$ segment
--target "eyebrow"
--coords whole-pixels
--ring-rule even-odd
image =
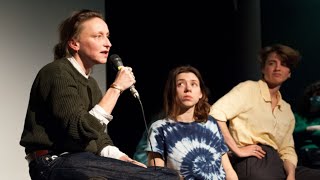
[[[266,63],[267,62],[275,62],[277,60],[273,59],[267,59]],[[281,62],[281,61],[280,60],[280,62]]]
[[[199,83],[200,81],[196,79],[187,80],[185,79],[177,79],[177,82],[184,81],[188,81],[195,82]]]

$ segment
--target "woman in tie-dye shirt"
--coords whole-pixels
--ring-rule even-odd
[[[215,119],[209,115],[210,106],[208,102],[208,97],[205,86],[200,73],[196,68],[189,66],[180,66],[174,69],[169,73],[164,92],[164,110],[166,118],[155,121],[151,126],[149,130],[148,146],[146,149],[148,152],[148,165],[155,166],[165,166],[179,171],[182,178],[185,179],[217,180],[230,179],[238,179],[236,173],[232,167],[227,154],[228,148],[225,143],[222,135]]]

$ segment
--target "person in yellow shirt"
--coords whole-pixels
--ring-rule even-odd
[[[320,179],[320,171],[303,167],[297,167],[298,158],[294,147],[293,132],[295,125],[294,115],[289,104],[282,98],[280,91],[281,85],[290,77],[293,70],[297,65],[301,58],[300,52],[288,46],[281,44],[275,44],[261,49],[259,56],[261,67],[262,76],[260,80],[256,81],[249,80],[240,83],[227,93],[211,106],[210,113],[217,120],[225,139],[226,143],[232,151],[230,154],[234,168],[238,175],[239,179],[254,180],[275,180],[284,179],[288,180],[303,179]]]

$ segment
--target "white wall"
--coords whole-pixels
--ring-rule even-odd
[[[1,101],[0,108],[1,121],[0,126],[0,179],[21,180],[25,180],[30,179],[28,172],[28,166],[27,161],[23,158],[25,157],[24,148],[18,144],[22,131],[31,86],[34,78],[38,70],[44,65],[52,61],[53,57],[52,50],[58,39],[58,24],[74,10],[85,8],[98,10],[104,14],[105,10],[105,4],[104,0],[55,0],[51,1],[35,0],[12,0],[10,1],[1,2],[0,11],[0,63],[0,81],[1,85],[0,92]],[[105,65],[95,66],[94,75],[99,82],[101,89],[105,91],[106,79],[106,70]]]

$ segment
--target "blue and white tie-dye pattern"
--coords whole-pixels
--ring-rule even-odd
[[[221,161],[222,155],[228,151],[228,150],[220,130],[215,120],[211,116],[209,119],[206,123],[199,123],[195,122],[189,123],[178,122],[168,119],[158,120],[153,123],[150,128],[150,137],[149,139],[151,143],[153,151],[161,154],[164,158],[167,167],[178,170],[185,180],[225,180],[225,172],[222,166]],[[151,151],[150,144],[148,143],[147,151]]]

